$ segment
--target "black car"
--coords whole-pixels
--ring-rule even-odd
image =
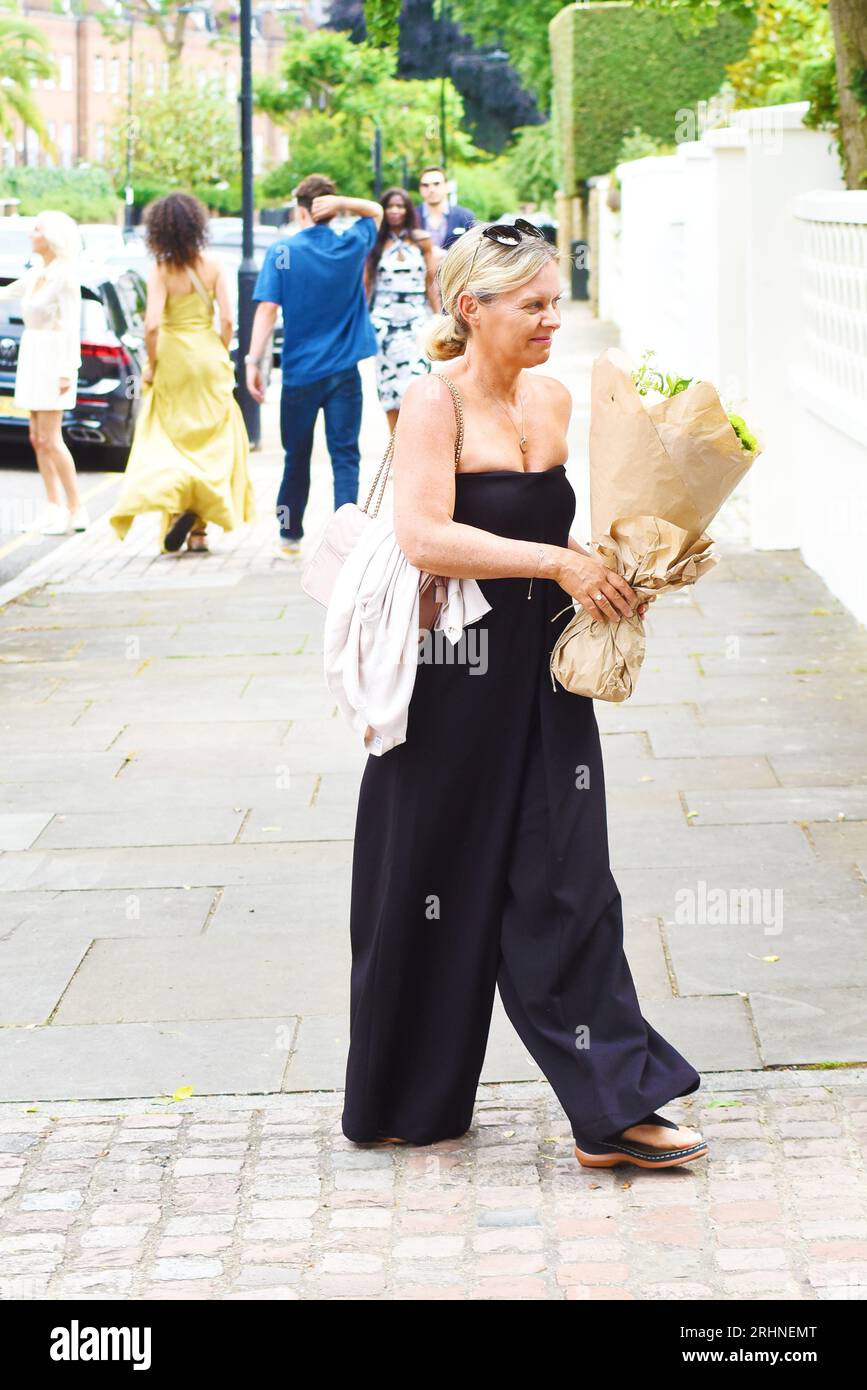
[[[123,469],[131,442],[141,391],[141,373],[144,362],[144,328],[145,284],[137,270],[131,268],[104,270],[94,265],[81,272],[81,357],[75,406],[63,412],[62,433],[73,454],[79,457],[84,450],[97,452],[101,466]],[[13,397],[19,344],[23,328],[20,304],[16,300],[0,301],[0,440],[26,441],[30,414],[15,406]],[[21,264],[0,263],[0,284],[8,284],[21,275]]]

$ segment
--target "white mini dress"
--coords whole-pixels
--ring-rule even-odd
[[[19,346],[14,397],[15,406],[29,411],[69,409],[75,405],[80,356],[81,289],[76,266],[56,258],[44,267],[39,263],[26,271],[24,276],[0,289],[1,299],[20,299],[24,326]],[[59,386],[60,378],[68,378],[70,386],[62,392]]]

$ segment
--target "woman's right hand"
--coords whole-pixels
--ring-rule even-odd
[[[623,618],[632,617],[639,605],[639,596],[624,578],[598,558],[565,548],[557,581],[570,596],[577,600],[589,615],[596,619],[616,622]]]

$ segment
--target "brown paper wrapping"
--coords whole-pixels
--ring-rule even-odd
[[[590,471],[592,546],[604,562],[626,578],[642,599],[692,583],[719,561],[708,551],[713,542],[705,530],[757,455],[743,448],[712,385],[701,381],[674,396],[645,406],[632,378],[632,364],[622,351],[610,347],[595,359],[591,378]],[[616,622],[594,619],[580,605],[555,642],[550,661],[551,676],[572,693],[619,703],[631,696],[645,653],[644,621],[636,616]]]

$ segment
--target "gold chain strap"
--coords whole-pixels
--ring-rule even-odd
[[[445,380],[452,394],[457,420],[457,431],[455,449],[455,469],[457,470],[461,455],[464,435],[464,422],[461,396],[454,382],[447,375],[441,374],[441,379]]]
[[[392,430],[387,449],[373,482],[362,510],[375,519],[384,496],[394,445],[394,430]],[[455,471],[458,467],[463,444],[464,432],[464,423],[461,396],[454,382],[444,374],[438,374],[440,379],[445,381],[452,395],[457,421],[457,429],[455,447]],[[371,502],[378,488],[379,492],[374,508],[371,512]]]

